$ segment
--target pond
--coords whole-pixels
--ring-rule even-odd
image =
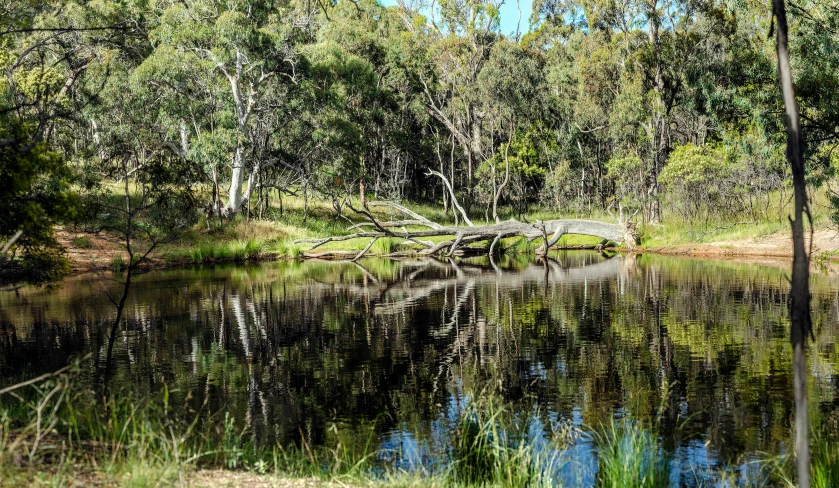
[[[380,461],[407,469],[444,464],[451,449],[451,438],[465,400],[488,391],[499,397],[513,417],[527,419],[527,436],[549,440],[568,426],[590,432],[618,417],[654,425],[664,447],[673,456],[674,478],[685,485],[720,467],[743,468],[762,456],[780,454],[789,449],[794,411],[787,309],[787,268],[645,255],[603,255],[581,251],[555,254],[546,262],[463,260],[454,261],[365,259],[359,262],[286,262],[156,271],[140,275],[127,301],[126,315],[115,340],[111,383],[144,398],[168,389],[170,403],[189,403],[216,421],[227,411],[257,443],[328,445],[335,431],[354,432],[360,443],[372,439],[381,450]],[[26,289],[0,295],[0,387],[61,368],[73,358],[86,357],[82,381],[95,390],[107,353],[107,323],[116,312],[104,293],[118,294],[118,285],[98,274],[71,277],[55,290]],[[825,275],[813,276],[815,340],[809,350],[809,394],[813,423],[836,416],[839,409],[839,282]],[[589,440],[582,438],[567,450],[581,466],[596,465]]]

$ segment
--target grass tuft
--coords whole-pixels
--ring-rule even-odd
[[[656,488],[669,486],[669,457],[659,443],[657,438],[648,430],[640,428],[629,420],[618,421],[614,420],[594,436],[598,452],[598,486],[605,488]]]
[[[120,272],[124,270],[127,266],[124,259],[122,255],[118,253],[113,255],[111,262],[110,268],[115,272]]]
[[[509,417],[511,413],[506,410],[499,400],[483,394],[476,399],[469,401],[461,414],[454,442],[451,481],[464,486],[496,486],[500,487],[541,486],[560,486],[559,469],[563,463],[560,453],[545,445],[538,445],[530,441],[522,429],[528,422],[520,423]]]
[[[70,242],[73,247],[83,249],[91,249],[94,247],[92,241],[89,236],[84,235],[80,235],[72,238]]]
[[[399,240],[392,238],[378,238],[372,247],[371,251],[378,255],[385,255],[390,254],[397,251],[399,246],[398,244]]]
[[[825,432],[821,432],[812,439],[811,483],[814,488],[818,488],[839,487],[839,439],[836,435],[831,435]]]

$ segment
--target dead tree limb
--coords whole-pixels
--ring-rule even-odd
[[[623,225],[587,220],[550,220],[525,223],[513,219],[494,224],[465,227],[423,223],[415,226],[423,228],[411,230],[403,225],[396,229],[393,222],[378,221],[368,209],[351,209],[369,219],[367,224],[374,228],[347,235],[298,240],[294,243],[312,243],[311,250],[328,243],[356,239],[374,239],[390,237],[402,239],[419,246],[418,255],[434,255],[442,253],[448,256],[468,252],[492,252],[502,239],[506,237],[520,236],[530,240],[541,239],[544,243],[537,249],[537,253],[544,255],[546,250],[555,245],[563,235],[572,234],[592,236],[629,247],[635,246],[634,222],[629,222]],[[468,245],[486,241],[487,247],[468,249]],[[424,238],[445,237],[451,238],[435,243]]]
[[[359,260],[373,245],[378,239],[378,237],[374,238],[368,243],[366,247],[361,250],[352,260],[352,262],[355,262]]]
[[[499,233],[496,236],[493,240],[490,246],[488,253],[491,258],[494,254],[494,251],[495,247],[503,236],[504,235]]]
[[[446,176],[439,172],[429,169],[427,175],[433,175],[439,177],[444,183],[446,187],[449,191],[450,197],[453,205],[460,213],[464,221],[469,227],[474,227],[474,225],[468,217],[466,212],[460,204],[455,195],[452,185]]]
[[[393,202],[381,201],[374,201],[372,202],[368,202],[368,207],[389,207],[399,211],[415,220],[416,220],[429,227],[435,229],[441,228],[440,225],[418,214],[403,206]]]
[[[401,205],[391,202],[369,202],[367,207],[355,208],[348,203],[348,207],[354,212],[366,218],[365,222],[355,223],[346,230],[359,230],[355,233],[341,236],[296,240],[295,243],[312,243],[310,251],[327,243],[357,239],[373,239],[354,257],[354,261],[367,253],[377,239],[390,237],[404,240],[421,248],[415,252],[421,255],[435,255],[442,254],[448,257],[469,253],[493,253],[500,240],[506,237],[520,236],[531,241],[542,238],[543,243],[537,250],[537,254],[543,255],[566,234],[588,235],[616,243],[622,243],[631,248],[636,244],[635,222],[628,222],[615,224],[588,220],[550,220],[531,222],[521,222],[514,219],[476,227],[468,218],[452,192],[452,206],[462,213],[469,226],[445,226],[432,221]],[[378,219],[368,207],[388,207],[403,214],[410,219],[386,221]],[[431,237],[449,237],[439,242],[423,239]],[[487,247],[468,247],[478,242],[487,242]],[[443,174],[431,171],[445,181],[450,190],[451,186]]]
[[[417,226],[423,226],[428,225],[418,220],[398,220],[396,221],[380,222],[380,225],[384,227],[394,227]],[[370,222],[361,222],[350,226],[346,230],[348,231],[360,229],[363,227],[376,227],[376,225]]]
[[[462,233],[458,233],[456,236],[455,241],[454,241],[448,254],[448,256],[453,256],[458,246],[463,239],[463,237],[464,237]]]

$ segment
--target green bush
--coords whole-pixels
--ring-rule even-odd
[[[659,174],[658,179],[670,208],[674,209],[685,221],[692,223],[703,220],[707,223],[712,216],[717,215],[731,216],[737,215],[744,209],[742,198],[747,190],[746,176],[736,162],[727,159],[724,150],[715,146],[686,144],[676,147],[671,153],[666,165]]]

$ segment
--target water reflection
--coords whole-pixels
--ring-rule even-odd
[[[272,263],[259,266],[153,272],[138,277],[115,342],[113,383],[130,386],[139,395],[150,395],[168,385],[174,402],[208,403],[208,412],[226,411],[249,428],[256,442],[328,444],[337,428],[364,443],[373,424],[384,460],[406,469],[443,464],[450,449],[450,436],[467,395],[489,388],[533,422],[527,430],[533,439],[552,439],[560,425],[597,426],[615,416],[661,422],[665,446],[672,451],[684,483],[696,467],[743,463],[758,452],[779,453],[789,439],[793,405],[784,271],[768,267],[646,256],[604,256],[583,252],[558,255],[536,264],[511,261],[366,260],[359,263]],[[72,278],[56,291],[28,290],[0,296],[0,383],[5,384],[60,368],[71,358],[91,352],[89,370],[95,372],[107,354],[106,324],[113,319],[113,308],[104,296],[102,280],[85,276]],[[825,276],[814,277],[813,311],[816,336],[810,363],[810,394],[815,420],[836,411],[839,374],[837,284]],[[568,448],[567,457],[588,467],[594,463],[589,442],[583,440]]]

